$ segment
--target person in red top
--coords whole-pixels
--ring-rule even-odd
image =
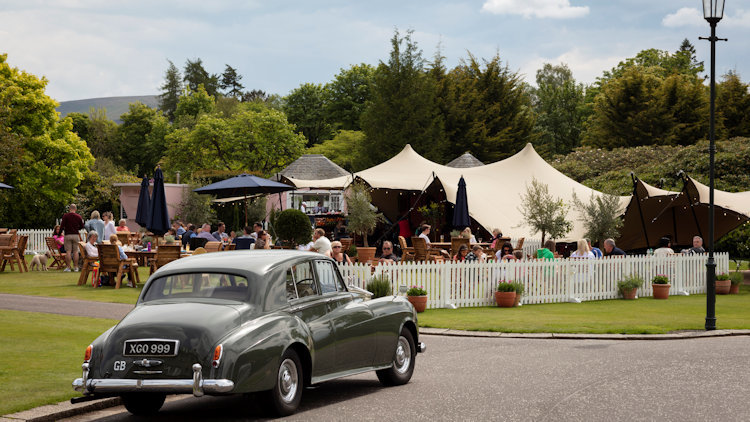
[[[74,271],[79,272],[78,263],[79,258],[78,243],[80,240],[79,231],[84,228],[84,225],[82,217],[76,213],[78,207],[74,204],[69,205],[69,212],[63,215],[60,225],[65,235],[64,240],[64,247],[67,252],[66,259],[67,268],[63,271],[70,272],[72,267]],[[71,267],[71,260],[72,259],[73,264]]]

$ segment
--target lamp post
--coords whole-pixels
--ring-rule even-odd
[[[715,32],[717,23],[722,20],[725,0],[703,0],[704,18],[711,26],[711,37],[699,37],[699,39],[707,40],[711,43],[710,98],[709,155],[709,206],[708,259],[706,264],[707,302],[706,309],[705,330],[716,330],[715,303],[715,288],[716,266],[714,258],[714,175],[715,140],[715,43],[719,40],[727,41],[725,39],[717,38]]]

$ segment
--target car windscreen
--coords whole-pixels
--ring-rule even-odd
[[[247,299],[248,293],[248,282],[246,278],[238,275],[218,273],[188,273],[186,274],[176,274],[164,276],[154,280],[150,284],[142,300],[144,302],[166,299],[180,299],[207,298],[243,301]]]

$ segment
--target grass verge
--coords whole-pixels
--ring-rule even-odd
[[[658,300],[648,297],[635,300],[612,300],[585,302],[579,304],[567,303],[527,305],[516,308],[506,308],[492,307],[448,309],[430,309],[419,315],[419,327],[446,328],[473,331],[514,332],[593,333],[660,334],[682,330],[703,330],[705,325],[706,295],[671,296],[666,300]],[[750,286],[742,285],[739,295],[717,295],[716,306],[717,329],[750,329]]]
[[[83,361],[83,354],[87,346],[104,331],[116,324],[117,320],[76,317],[15,311],[0,310],[0,385],[3,385],[3,396],[0,402],[0,415],[12,413],[43,405],[56,403],[80,394],[72,390],[71,383],[74,379],[81,376],[80,365]]]

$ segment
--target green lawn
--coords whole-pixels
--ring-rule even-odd
[[[106,302],[135,304],[143,285],[148,277],[148,268],[139,268],[139,274],[142,282],[137,289],[125,287],[126,281],[124,276],[122,287],[116,291],[114,287],[92,288],[90,274],[84,286],[76,286],[80,273],[73,272],[65,272],[58,270],[52,270],[44,272],[38,271],[23,273],[16,271],[10,271],[8,265],[5,271],[0,272],[0,293],[5,293],[44,296]]]
[[[72,389],[71,382],[76,378],[81,376],[81,365],[85,348],[99,335],[117,322],[116,320],[75,317],[47,314],[0,310],[0,382],[4,390],[0,402],[0,415],[8,414],[42,405],[56,403],[81,394]]]
[[[449,309],[430,309],[419,315],[420,327],[447,328],[475,331],[585,333],[640,333],[654,334],[680,330],[699,330],[704,328],[706,311],[706,295],[692,295],[688,296],[671,296],[666,300],[658,300],[648,297],[635,300],[612,300],[585,302],[577,304],[569,303],[527,305],[517,308],[506,308],[492,307]],[[750,329],[750,286],[743,285],[739,295],[717,295],[716,306],[717,329]]]

